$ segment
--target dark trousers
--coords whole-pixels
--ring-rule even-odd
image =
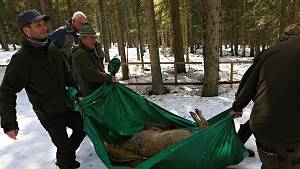
[[[57,157],[57,164],[60,168],[61,169],[74,169],[74,164],[76,157],[76,151],[80,145],[86,134],[83,130],[83,121],[81,116],[79,112],[69,111],[61,115],[60,115],[48,121],[45,121],[41,122],[41,123],[50,135],[52,141],[57,148],[56,159]],[[72,133],[69,138],[66,129],[67,127],[71,128],[73,132]]]
[[[245,123],[240,125],[240,128],[238,132],[238,135],[241,140],[243,144],[245,144],[252,134],[252,130],[250,128],[249,120]]]
[[[267,142],[262,143],[257,140],[257,148],[260,159],[262,163],[262,165],[261,169],[300,169],[300,148],[298,147],[294,147],[291,145],[289,145],[275,144]]]

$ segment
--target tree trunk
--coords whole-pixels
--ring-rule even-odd
[[[33,1],[27,1],[27,4],[25,5],[28,5],[30,9],[34,9],[35,7],[35,6]]]
[[[105,0],[101,0],[97,1],[99,2],[99,8],[100,16],[102,23],[101,27],[102,32],[103,42],[104,50],[105,62],[109,62],[110,61],[109,50],[109,38],[108,27],[108,23],[106,17],[106,8],[104,4]]]
[[[191,27],[190,29],[191,22],[190,9],[191,3],[190,5],[190,0],[184,0],[185,14],[185,40],[186,44],[185,42],[186,49],[185,47],[186,51],[186,61],[189,62],[189,55],[190,39],[190,35],[191,29],[190,31]]]
[[[9,51],[8,40],[7,34],[6,34],[4,29],[5,27],[5,23],[3,17],[3,15],[0,15],[0,39],[2,47],[5,51]],[[0,0],[1,1],[0,4],[1,6],[0,7],[1,11],[4,11],[4,7],[5,8],[2,0]]]
[[[234,46],[231,42],[230,47],[231,50],[230,51],[232,56],[234,56]]]
[[[39,0],[42,11],[43,14],[46,15],[50,15],[51,17],[51,13],[49,7],[50,5],[48,0]],[[52,30],[53,30],[53,27],[52,22],[50,19],[47,24],[49,29]]]
[[[260,41],[259,37],[260,38],[256,32],[255,35],[254,38],[255,36],[254,42],[255,46],[254,47],[254,52],[256,53],[254,53],[256,57],[260,52],[261,39]]]
[[[136,33],[136,40],[137,56],[137,60],[142,60],[142,62],[143,63],[143,56],[144,56],[143,51],[142,41],[141,34],[140,17],[139,19],[140,13],[140,9],[141,7],[140,0],[135,0],[135,11],[134,9],[135,17]],[[144,70],[144,64],[143,64],[142,65],[142,69]]]
[[[283,33],[284,28],[287,26],[287,21],[288,15],[287,6],[289,5],[286,5],[290,3],[288,1],[290,0],[280,0],[280,15],[281,13],[280,18],[279,33],[279,38]]]
[[[190,41],[190,52],[192,53],[196,53],[196,47],[198,36],[197,37],[197,32],[200,28],[200,32],[202,32],[203,31],[201,27],[200,25],[197,29],[195,26],[192,26],[197,24],[195,23],[200,23],[202,24],[201,11],[200,13],[199,6],[201,10],[201,5],[199,5],[197,4],[202,2],[200,1],[190,1],[191,11],[192,15],[191,16],[191,24]],[[197,8],[193,7],[196,6],[199,8]]]
[[[236,41],[234,45],[234,56],[238,56],[239,55],[238,52],[238,42]]]
[[[289,24],[297,23],[299,20],[298,11],[299,13],[299,8],[298,4],[299,6],[298,1],[300,0],[291,0],[290,3],[290,9],[291,7],[289,15],[289,21],[288,19]]]
[[[244,42],[242,42],[242,57],[245,57],[246,55],[246,43]]]
[[[49,14],[48,12],[49,12],[48,8],[49,4],[48,5],[48,0],[39,0],[41,9],[44,15]]]
[[[196,44],[195,39],[195,28],[193,27],[191,27],[190,43],[190,52],[192,53],[196,53],[196,50],[195,47],[196,49],[195,44]]]
[[[260,52],[260,45],[255,45],[255,56],[257,56]]]
[[[160,63],[159,57],[158,44],[157,33],[155,20],[154,7],[153,0],[144,0],[144,7],[146,20],[147,26],[148,43],[149,47],[151,64],[152,87],[152,94],[164,94],[164,88],[162,78]]]
[[[262,46],[262,52],[266,49],[266,45],[264,43]]]
[[[238,23],[237,19],[238,20],[237,16],[236,11],[233,11],[229,14],[231,14],[230,16],[232,17],[232,21],[233,23],[231,25],[231,52],[233,56],[237,56],[238,46],[237,48],[238,42],[237,43],[238,39]]]
[[[205,13],[206,15],[205,20],[206,18],[205,27],[205,33],[206,35],[204,39],[204,41],[205,39],[203,53],[204,51],[204,79],[202,95],[205,96],[214,96],[218,95],[218,91],[219,69],[219,45],[220,15],[219,16],[220,9],[220,5],[221,1],[219,0],[210,0],[208,1],[204,1],[204,7],[207,11]]]
[[[115,22],[115,18],[114,20],[111,20],[112,27],[113,29],[112,34],[112,38],[115,46],[115,43],[117,43],[118,39],[117,27],[117,23]],[[114,11],[112,11],[113,15],[112,13],[112,17],[116,18],[116,12]]]
[[[252,18],[250,22],[252,28],[254,28],[250,33],[249,37],[250,41],[250,57],[254,57],[255,55],[255,47],[257,44],[256,45],[257,40],[255,39],[257,39],[257,35],[258,29],[256,24],[258,16],[256,15],[258,14],[254,14],[253,20]],[[252,4],[252,7],[254,7],[254,4]]]
[[[72,17],[72,13],[71,15],[64,15],[59,17],[55,17],[55,24],[56,28],[60,27],[61,25],[65,25],[66,21]],[[61,12],[61,8],[62,2],[59,1],[61,0],[54,0],[56,1],[52,1],[52,5],[53,7],[52,12],[52,16],[55,16],[56,14]],[[70,14],[72,12],[71,10]]]
[[[242,37],[242,57],[245,57],[246,55],[246,37],[245,26],[246,22],[245,24],[245,18],[242,18],[241,25],[242,23],[241,27],[242,29],[241,33],[242,33],[241,39]],[[243,3],[242,14],[243,16],[246,12],[246,1],[244,0]]]
[[[222,57],[223,55],[223,50],[222,46],[223,46],[222,42],[223,38],[222,35],[223,37],[223,29],[224,25],[223,22],[220,22],[219,24],[219,29],[220,27],[219,34],[219,57]],[[221,3],[220,6],[220,16],[219,14],[220,18],[220,21],[224,20],[223,19],[223,16],[222,9],[223,11],[222,6],[223,6],[221,2],[219,3]]]
[[[184,57],[183,48],[182,37],[180,20],[179,5],[179,0],[170,0],[171,12],[172,25],[173,39],[172,48],[173,46],[173,51],[175,59],[175,62],[184,62]],[[176,68],[177,73],[186,73],[185,66],[185,64],[178,64],[177,63]]]
[[[115,41],[116,36],[116,32],[115,29],[116,31],[115,24],[113,23],[115,16],[114,18],[113,6],[111,2],[109,1],[107,5],[108,6],[107,9],[107,14],[109,29],[108,28],[109,34],[109,40],[110,44],[109,44],[111,48],[111,44],[115,45],[116,39]]]
[[[18,40],[21,38],[20,34],[15,32],[19,32],[18,28],[15,26],[15,22],[11,23],[9,23],[5,26],[7,27],[5,31],[3,32],[7,32],[5,34],[7,40],[9,40],[8,44],[9,43],[13,43],[12,44],[19,42]],[[14,8],[18,5],[17,4],[16,0],[11,0],[9,1],[5,1],[7,2],[7,6],[10,11],[7,11],[8,15],[3,15],[7,18],[16,18],[18,13],[21,12],[16,10],[18,9]],[[4,19],[6,18],[1,18]],[[7,21],[9,21],[8,19]]]
[[[125,55],[124,37],[124,32],[123,25],[121,21],[125,18],[122,17],[121,9],[120,8],[120,4],[119,0],[115,0],[113,1],[114,3],[115,17],[116,29],[117,35],[118,47],[119,55],[121,55],[121,61],[123,64],[121,67],[122,71],[122,79],[124,80],[128,80],[129,78],[129,70],[128,65],[123,65],[125,64],[123,63],[127,63],[126,54]]]
[[[73,10],[74,12],[72,5],[71,0],[66,0],[67,4],[67,10],[68,18],[71,18],[73,14]]]
[[[103,37],[103,33],[101,27],[102,29],[102,23],[103,25],[102,18],[100,16],[100,12],[98,12],[102,10],[100,8],[99,10],[96,6],[95,11],[94,17],[95,15],[96,28],[97,32],[100,32],[100,37]],[[103,40],[101,38],[101,44],[103,44]],[[98,7],[100,6],[98,3]]]
[[[162,52],[164,57],[166,57],[166,46],[167,48],[166,43],[166,37],[164,32],[161,33],[162,41]]]
[[[169,45],[172,50],[172,55],[174,56],[173,52],[174,48],[173,43],[174,39],[172,33],[172,29],[170,25],[169,30],[169,32],[167,40],[168,39],[169,39],[169,43],[168,47]]]
[[[8,40],[7,41],[6,36],[4,32],[2,24],[3,24],[0,18],[0,39],[2,47],[5,51],[9,51]]]
[[[238,50],[239,34],[239,19],[240,15],[239,17],[240,13],[236,11],[235,10],[233,17],[234,15],[234,23],[235,21],[234,26],[234,56],[238,56]]]
[[[129,20],[127,12],[128,8],[127,10],[128,7],[127,6],[127,0],[124,0],[120,1],[120,4],[124,4],[122,6],[124,7],[122,8],[124,13],[123,17],[124,16],[123,22],[125,26],[125,29],[122,30],[125,30],[125,36],[126,34],[125,38],[126,50],[126,56],[127,54],[128,55],[128,48],[130,48],[132,45],[128,30],[129,29],[128,26],[128,20]],[[129,57],[127,56],[127,60],[128,58]]]
[[[250,48],[250,57],[254,57],[254,45],[251,45]]]

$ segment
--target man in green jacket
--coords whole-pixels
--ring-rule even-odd
[[[73,71],[78,83],[80,90],[85,97],[90,94],[100,87],[104,82],[115,82],[116,80],[115,76],[112,76],[106,73],[105,73],[103,65],[101,63],[100,58],[98,54],[95,49],[96,40],[97,34],[89,23],[86,23],[81,26],[79,33],[80,40],[79,45],[72,49],[72,59]]]
[[[17,25],[24,37],[22,47],[17,53],[13,55],[5,73],[0,89],[0,108],[1,126],[8,137],[16,139],[19,130],[17,121],[16,110],[16,94],[24,88],[36,114],[42,125],[46,129],[50,136],[52,141],[57,148],[56,163],[60,169],[72,169],[80,167],[80,163],[75,160],[75,152],[85,136],[82,119],[79,113],[70,110],[67,106],[67,96],[66,87],[71,86],[76,87],[75,83],[67,69],[66,64],[59,49],[48,40],[46,22],[50,18],[45,15],[41,15],[37,10],[28,10],[20,13],[16,19]],[[66,131],[66,127],[72,128],[73,132],[69,138]]]
[[[296,169],[300,168],[300,123],[298,122],[300,117],[299,110],[299,106],[300,100],[299,96],[300,76],[299,72],[300,60],[300,50],[299,45],[300,43],[299,32],[294,34],[292,38],[288,38],[274,46],[266,50],[255,58],[254,63],[247,71],[244,76],[235,100],[232,106],[232,114],[235,118],[241,116],[243,108],[253,99],[254,103],[250,117],[250,132],[248,136],[250,136],[252,131],[256,139],[257,148],[260,159],[262,162],[262,169]]]

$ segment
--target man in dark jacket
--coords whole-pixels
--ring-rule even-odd
[[[100,63],[99,56],[95,48],[97,34],[89,23],[86,23],[81,26],[79,33],[80,38],[80,42],[78,46],[74,47],[72,51],[72,62],[74,74],[77,79],[80,90],[85,97],[90,94],[100,87],[104,82],[112,82],[116,81],[116,77],[105,73],[103,65]]]
[[[254,58],[253,63],[249,68],[244,74],[242,78],[239,86],[236,93],[236,97],[238,98],[245,85],[257,64],[258,63],[260,62],[258,61],[265,58],[262,57],[267,56],[262,52]],[[299,36],[300,28],[300,26],[297,24],[291,24],[284,29],[284,32],[280,39],[280,42],[291,40]],[[242,142],[245,144],[252,134],[252,132],[250,128],[249,120],[243,124],[240,125],[240,128],[238,132],[238,135]],[[253,157],[256,155],[255,154],[252,150],[248,149],[249,157]],[[252,93],[252,99],[254,102],[254,99],[255,93]]]
[[[300,42],[300,38],[293,38],[293,39],[279,43],[260,54],[248,73],[247,78],[239,92],[232,106],[233,116],[237,117],[242,115],[242,110],[253,98],[254,104],[250,118],[250,127],[256,139],[259,156],[263,164],[262,169],[293,169],[300,168],[300,124],[298,121],[300,117],[299,112],[299,106],[300,100],[298,95],[299,91],[300,79],[299,69],[300,63],[300,50],[299,46]]]
[[[72,169],[80,167],[80,163],[75,160],[75,152],[85,136],[82,119],[79,113],[71,111],[67,106],[67,96],[66,87],[71,86],[76,87],[72,77],[67,70],[61,51],[47,39],[47,28],[45,23],[50,17],[42,15],[36,10],[28,10],[20,13],[17,17],[17,25],[24,36],[22,47],[17,53],[13,55],[5,73],[0,89],[0,108],[1,126],[6,134],[12,139],[16,139],[19,131],[16,114],[16,94],[24,88],[36,114],[42,125],[48,132],[54,144],[57,148],[57,152],[56,156],[57,160],[56,164],[62,169]],[[66,131],[66,127],[72,128],[73,132],[69,138]]]
[[[83,12],[79,11],[78,11],[73,14],[73,18],[67,21],[65,26],[62,26],[57,29],[51,33],[49,37],[54,44],[63,51],[67,59],[70,66],[71,66],[72,61],[71,56],[72,47],[73,45],[77,45],[79,42],[79,37],[77,34],[80,29],[81,25],[87,22],[86,16]],[[101,44],[97,41],[95,47],[99,57],[101,65],[103,66],[104,54]]]

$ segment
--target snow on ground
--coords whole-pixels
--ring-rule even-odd
[[[17,52],[17,50],[13,50],[13,46],[11,45],[9,45],[9,47],[10,51],[4,51],[0,49],[0,65],[5,65],[9,63],[10,61],[11,56]],[[21,48],[19,47],[21,46],[16,46],[17,49]]]
[[[0,130],[0,169],[51,169],[56,168],[54,163],[56,150],[44,128],[42,127],[33,111],[26,94],[23,89],[18,95],[17,104],[18,119],[20,130],[17,140],[11,140]],[[232,104],[237,87],[235,84],[231,89],[229,85],[219,85],[219,91],[220,95],[215,97],[201,97],[202,86],[185,86],[165,86],[170,90],[170,94],[155,96],[157,95],[147,95],[152,86],[129,86],[134,90],[143,95],[148,99],[173,113],[188,119],[192,120],[188,112],[192,111],[196,108],[202,110],[203,114],[206,118],[210,118],[219,113],[229,108]],[[91,141],[86,137],[77,152],[77,160],[81,162],[81,169],[102,169],[106,168],[97,156],[93,148]],[[225,169],[259,169],[261,164],[258,157],[254,138],[252,136],[246,144],[246,147],[250,148],[256,152],[255,158],[245,158],[239,165],[229,166]],[[187,67],[188,73],[180,75],[178,79],[182,81],[200,81],[203,73],[203,65],[191,65]],[[150,71],[142,72],[139,66],[130,66],[131,78],[131,82],[136,82],[151,81]],[[173,72],[173,65],[162,65],[163,75],[164,81],[172,80]],[[238,80],[249,66],[249,64],[237,64],[234,70],[234,77]],[[252,102],[244,110],[243,117],[235,120],[237,130],[240,124],[249,119]],[[15,51],[5,52],[0,52],[0,61],[6,62]],[[220,73],[221,79],[228,80],[228,67],[220,68]],[[191,61],[203,61],[202,53],[190,54]],[[129,57],[129,61],[135,61],[136,51],[133,49],[128,49]],[[110,56],[117,56],[117,50],[114,46],[110,51]],[[173,61],[174,57],[165,57],[161,56],[161,61]],[[227,56],[220,60],[236,60],[241,58]],[[0,80],[2,80],[4,69],[0,68]],[[147,51],[145,54],[145,61],[149,61],[149,55]],[[251,58],[242,58],[244,60],[251,60]],[[116,77],[122,77],[119,72]]]

